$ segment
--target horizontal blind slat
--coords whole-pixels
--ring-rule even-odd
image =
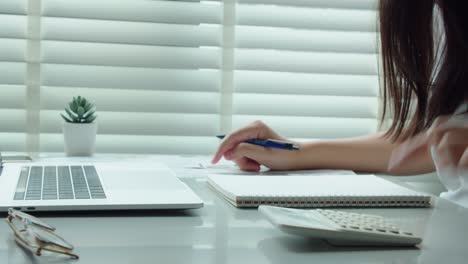
[[[0,14],[0,38],[26,38],[27,26],[27,20],[26,16],[14,15],[4,15]]]
[[[131,153],[154,154],[184,154],[188,155],[199,154],[210,154],[214,152],[219,141],[214,137],[168,136],[152,136],[130,135],[103,135],[98,133],[96,141],[96,151],[100,153]],[[48,152],[63,152],[63,134],[49,134],[45,133],[41,135],[41,151]]]
[[[96,106],[98,111],[130,112],[159,113],[185,113],[216,114],[219,110],[218,94],[213,92],[197,92],[175,91],[126,90],[77,88],[55,87],[47,87],[43,86],[41,89],[41,109],[51,109],[62,110],[71,100],[71,95],[80,95],[90,99]]]
[[[191,114],[153,113],[107,112],[102,111],[97,112],[98,134],[115,134],[138,135],[161,135],[184,136],[206,136],[215,135],[219,130],[218,128],[217,115],[211,114]],[[51,110],[41,110],[41,133],[59,133],[62,129],[63,120],[60,116],[61,111]]]
[[[335,31],[313,30],[300,30],[284,28],[261,27],[249,26],[237,26],[236,33],[236,45],[238,48],[261,49],[274,49],[285,50],[308,51],[335,52],[362,53],[377,53],[376,42],[377,37],[375,33],[371,32],[357,32]]]
[[[27,13],[27,0],[1,0],[0,3],[0,14],[11,14],[26,15]]]
[[[372,10],[376,9],[378,4],[377,0],[354,0],[350,1],[336,0],[236,0],[241,4],[263,4],[278,5],[297,6],[312,7],[329,8],[352,9],[357,9]]]
[[[323,95],[338,96],[378,96],[378,91],[379,85],[377,75],[351,75],[329,74],[315,74],[295,73],[279,72],[257,71],[249,71],[237,70],[234,75],[235,79],[234,83],[236,92],[245,93],[285,94]]]
[[[0,131],[0,150],[3,152],[9,152],[7,151],[16,152],[25,152],[26,150],[26,142],[27,134],[23,133],[9,133],[1,132],[4,130]]]
[[[221,46],[221,29],[219,25],[193,25],[171,24],[164,24],[133,22],[83,19],[57,18],[46,18],[42,19],[42,38],[46,40],[56,40],[86,42],[121,43],[149,45],[183,46],[187,47],[208,46]]]
[[[233,115],[233,129],[241,127],[256,120],[262,120],[279,133],[286,137],[293,138],[340,138],[358,136],[375,133],[378,123],[376,119],[368,118],[332,118],[310,117],[301,117],[262,115]]]
[[[17,85],[18,84],[25,84],[26,70],[26,63],[14,62],[0,62],[0,85],[3,84]]]
[[[26,87],[23,85],[0,85],[0,109],[26,109]],[[3,125],[0,120],[0,132],[2,131]],[[0,71],[1,73],[1,66]]]
[[[93,0],[42,0],[42,15],[52,17],[84,18],[93,19],[101,19],[127,21],[159,22],[164,23],[191,24],[209,23],[218,24],[222,21],[222,6],[218,3],[211,4],[202,2],[164,1],[123,0],[101,0],[97,1]]]
[[[144,68],[117,67],[101,66],[77,65],[51,64],[42,64],[42,85],[47,86],[57,86],[78,87],[99,88],[161,90],[184,91],[201,91],[212,92],[219,91],[220,85],[220,74],[219,70],[200,70]]]
[[[325,73],[346,74],[377,75],[377,54],[332,53],[318,52],[297,52],[269,50],[236,49],[236,68],[243,70],[256,70],[273,71],[296,72]]]
[[[26,40],[22,39],[16,39],[0,38],[0,61],[17,62],[24,62],[25,60]]]
[[[268,5],[238,5],[236,12],[238,25],[264,26],[277,27],[302,28],[326,30],[375,32],[377,22],[376,11],[364,10],[349,10],[331,9],[315,8],[287,7]]]
[[[22,109],[6,109],[0,108],[1,131],[2,132],[17,133],[21,133],[26,131],[26,110]]]
[[[137,45],[109,44],[79,42],[42,41],[41,60],[44,63],[92,65],[116,66],[150,67],[173,68],[220,68],[220,50],[217,48],[198,48],[164,47]]]
[[[259,94],[240,94],[238,93],[234,95],[233,104],[233,114],[258,115],[297,116],[322,117],[367,118],[377,118],[378,105],[377,98],[373,97],[345,97],[341,96],[287,95]]]

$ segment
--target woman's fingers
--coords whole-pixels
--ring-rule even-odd
[[[461,171],[461,173],[465,173],[468,174],[468,146],[466,146],[464,151],[457,165],[458,167]]]
[[[242,170],[251,171],[259,171],[261,164],[268,166],[268,160],[272,161],[272,156],[271,154],[272,150],[264,147],[251,144],[247,143],[240,143],[239,145],[230,151],[228,159],[234,160]]]
[[[261,164],[264,164],[268,158],[269,156],[271,160],[271,154],[272,150],[268,148],[247,143],[241,143],[230,152],[230,156],[229,158],[233,160],[237,160],[244,157],[255,161]]]
[[[292,160],[296,159],[297,152],[288,150],[276,149],[255,145],[247,143],[241,143],[236,147],[229,152],[229,159],[236,161],[241,169],[252,171],[257,171],[260,169],[260,165],[263,165],[270,169],[275,170],[287,170],[292,168]],[[248,162],[246,161],[252,161],[255,163]],[[258,167],[255,165],[258,164]]]
[[[238,158],[240,159],[235,160],[235,162],[239,167],[241,170],[248,171],[256,172],[260,171],[261,165],[257,162],[248,158],[244,157]]]
[[[220,144],[212,160],[213,164],[217,163],[221,158],[227,151],[231,150],[240,143],[248,139],[252,138],[251,134],[255,134],[255,128],[247,127],[246,128],[239,130],[236,131],[227,135]]]
[[[436,151],[438,158],[437,168],[452,167],[457,167],[460,162],[465,151],[468,145],[468,128],[451,128],[450,130],[446,130],[442,135],[437,135],[437,137],[441,137],[435,140]]]
[[[431,131],[430,136],[431,141],[427,144],[434,145],[438,145],[442,138],[444,136],[448,133],[455,132],[458,134],[468,136],[462,132],[467,131],[468,131],[468,118],[467,116],[465,120],[457,118],[456,118],[449,120],[446,122],[435,128]]]
[[[213,157],[212,162],[213,164],[217,163],[226,152],[233,149],[235,147],[246,140],[253,138],[261,138],[269,135],[264,135],[268,129],[268,127],[260,121],[256,121],[243,128],[237,130],[227,135],[220,144],[216,152]]]

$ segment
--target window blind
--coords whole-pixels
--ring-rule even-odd
[[[63,151],[62,120],[59,115],[73,96],[82,95],[96,102],[98,118],[97,152],[208,154],[216,148],[218,141],[213,135],[237,128],[257,119],[263,120],[284,135],[295,139],[347,137],[371,133],[377,129],[378,105],[378,88],[376,42],[376,0],[234,0],[218,1],[112,0],[1,0],[0,6],[0,151]]]
[[[42,0],[41,89],[41,151],[62,151],[60,112],[74,94],[88,97],[95,102],[98,110],[98,129],[97,152],[207,153],[217,142],[213,137],[219,130],[219,121],[220,45],[222,10],[220,3],[210,3],[186,1],[102,0]]]
[[[376,32],[376,1],[370,0],[342,1],[314,0],[239,0],[236,9],[234,94],[233,99],[233,127],[236,128],[254,120],[263,120],[285,136],[298,139],[307,138],[332,138],[362,135],[376,131],[378,126],[378,90]]]
[[[26,1],[16,0],[2,0],[0,3],[0,151],[25,151],[27,134],[26,119],[27,114],[26,105],[26,85],[27,65],[26,58],[27,36],[27,8]]]

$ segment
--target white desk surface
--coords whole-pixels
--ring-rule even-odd
[[[72,260],[65,257],[48,256],[36,257],[15,244],[12,233],[6,223],[0,225],[0,263],[170,263],[200,263],[207,264],[240,263],[244,264],[251,263],[259,264],[266,263],[290,264],[303,263],[409,263],[438,264],[467,263],[468,255],[468,210],[439,199],[433,209],[347,209],[345,210],[381,215],[424,238],[423,243],[417,248],[340,247],[333,247],[322,241],[305,239],[284,234],[274,228],[253,209],[238,209],[227,203],[208,188],[204,177],[211,169],[200,169],[186,168],[196,165],[198,161],[208,162],[209,156],[141,156],[142,159],[163,161],[176,171],[177,175],[192,188],[206,202],[202,209],[181,211],[117,212],[95,212],[64,214],[57,213],[35,214],[57,228],[57,232],[75,245],[75,250],[80,256],[80,260]],[[442,190],[435,179],[424,180],[416,177],[393,177],[392,180],[400,181],[407,185],[435,192]],[[126,162],[134,160],[135,156],[117,155],[98,155],[96,159],[102,161],[117,161]]]

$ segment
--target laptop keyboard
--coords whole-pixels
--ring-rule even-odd
[[[105,199],[106,196],[99,177],[94,166],[26,166],[22,168],[14,196],[14,200],[46,200],[69,199]]]

